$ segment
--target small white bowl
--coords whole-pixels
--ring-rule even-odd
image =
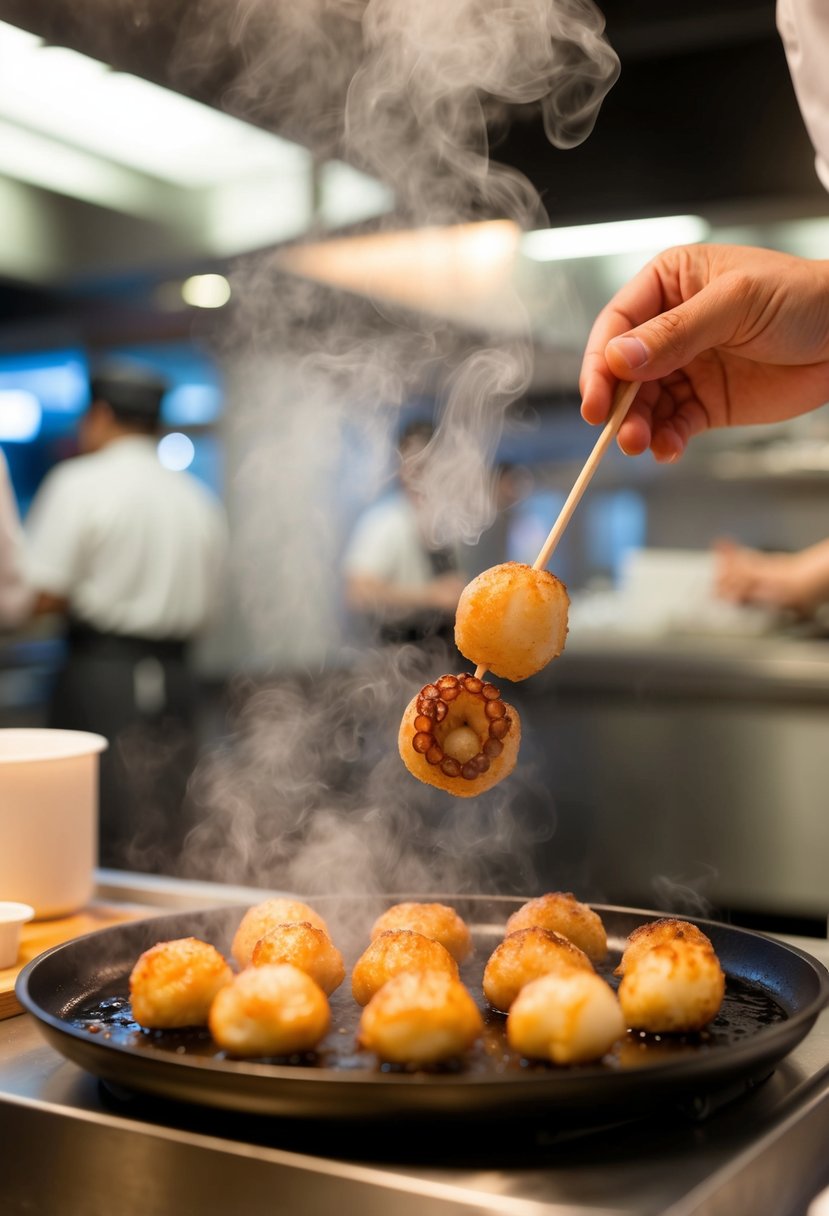
[[[34,918],[35,912],[34,908],[27,904],[9,901],[0,901],[0,969],[12,967],[17,961],[19,951],[21,926]]]

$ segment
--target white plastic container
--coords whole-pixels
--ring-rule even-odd
[[[34,908],[26,904],[17,902],[0,901],[0,970],[14,966],[18,958],[22,925],[34,918]]]
[[[33,906],[37,920],[66,915],[84,906],[92,894],[97,856],[99,755],[109,744],[97,734],[64,730],[13,728],[0,730],[0,900],[24,902]]]

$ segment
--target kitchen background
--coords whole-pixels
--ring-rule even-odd
[[[305,4],[305,21],[276,1],[233,6],[185,0],[65,4],[43,0],[0,0],[0,438],[23,515],[46,470],[73,451],[89,358],[107,350],[140,358],[169,378],[159,459],[200,478],[225,500],[231,527],[231,577],[213,629],[196,656],[203,685],[203,760],[193,784],[206,816],[182,871],[237,881],[322,883],[352,866],[371,833],[377,872],[419,884],[459,879],[448,858],[474,857],[461,882],[518,891],[562,884],[589,898],[729,916],[746,923],[824,930],[829,902],[829,651],[821,618],[805,622],[718,603],[710,592],[710,543],[722,535],[765,549],[796,549],[829,536],[829,407],[785,426],[726,432],[697,440],[678,468],[608,454],[552,563],[574,596],[565,656],[510,694],[524,720],[522,759],[509,790],[460,808],[410,782],[392,753],[410,667],[364,651],[343,604],[339,558],[359,512],[388,486],[396,425],[441,403],[457,422],[459,451],[514,469],[518,500],[495,516],[483,510],[460,527],[469,574],[506,558],[532,561],[596,436],[578,417],[577,370],[591,320],[616,288],[660,247],[693,239],[739,242],[829,258],[829,217],[774,25],[774,0],[609,1],[601,5],[621,68],[582,143],[562,149],[549,143],[537,104],[520,94],[486,112],[494,173],[431,176],[362,145],[346,160],[334,120],[348,83],[347,5]],[[45,624],[1,639],[0,724],[39,724],[62,640]],[[353,736],[334,763],[289,764],[278,739],[296,744],[296,724],[321,736],[300,741],[314,755],[335,733],[321,707],[335,701]],[[475,360],[485,360],[487,386],[464,414],[451,394]],[[296,835],[313,836],[310,852],[258,847]],[[525,383],[505,405],[489,384],[516,375]],[[245,841],[219,854],[217,841],[239,833]],[[409,855],[412,815],[424,847]],[[364,696],[368,671],[383,691]]]

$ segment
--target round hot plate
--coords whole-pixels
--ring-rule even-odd
[[[225,1057],[204,1029],[147,1032],[134,1022],[129,1005],[128,976],[140,953],[157,942],[192,935],[211,942],[226,955],[245,908],[226,907],[175,913],[105,929],[48,950],[25,967],[15,988],[21,1005],[36,1018],[48,1041],[65,1057],[104,1080],[140,1093],[226,1110],[296,1118],[345,1119],[430,1118],[459,1115],[470,1118],[617,1113],[654,1109],[760,1081],[806,1036],[829,997],[829,974],[821,963],[795,947],[748,930],[688,917],[710,937],[727,977],[726,999],[716,1020],[700,1034],[648,1036],[630,1032],[600,1063],[564,1068],[523,1059],[507,1047],[503,1016],[488,1010],[480,987],[484,963],[503,935],[506,918],[525,901],[511,897],[407,895],[382,897],[332,896],[311,898],[350,966],[368,943],[372,920],[389,904],[414,899],[451,903],[471,927],[475,949],[461,976],[478,1001],[486,1022],[483,1040],[460,1060],[424,1071],[385,1066],[355,1044],[360,1010],[350,995],[349,978],[332,997],[332,1029],[315,1053],[294,1058],[242,1060]],[[593,904],[607,928],[610,953],[602,974],[614,984],[613,970],[629,932],[661,913]]]

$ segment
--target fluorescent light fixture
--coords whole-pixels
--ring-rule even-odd
[[[132,169],[185,187],[202,186],[221,182],[232,176],[263,169],[293,172],[312,163],[308,150],[262,129],[138,77],[114,71],[98,61],[64,47],[47,46],[14,27],[0,21],[0,114],[15,124]]]
[[[711,229],[703,218],[692,215],[678,215],[665,217],[640,219],[536,230],[525,234],[521,240],[521,252],[533,261],[567,260],[652,250],[658,251],[674,245],[694,243],[706,239]]]
[[[329,228],[345,227],[390,212],[394,205],[394,192],[386,185],[338,160],[332,160],[322,165],[319,175],[319,188],[320,192],[319,215],[324,225]]]
[[[195,448],[191,438],[180,432],[172,432],[162,437],[157,446],[157,452],[159,460],[164,467],[172,471],[182,471],[186,469],[192,464],[195,454]]]
[[[499,295],[511,277],[520,235],[519,227],[511,221],[501,220],[442,227],[428,227],[343,238],[289,247],[277,253],[277,263],[290,272],[356,293],[438,313],[457,307],[458,303],[481,303]]]
[[[121,72],[68,48],[47,45],[37,36],[0,21],[0,176],[161,224],[180,238],[188,251],[223,257],[292,240],[305,234],[312,224],[325,228],[362,221],[390,210],[392,193],[378,181],[338,161],[320,165],[319,190],[315,199],[313,157],[307,148],[144,79]],[[35,277],[43,277],[60,257],[60,250],[46,251],[46,236],[33,242],[41,252],[40,262],[32,265]],[[0,250],[0,270],[21,272],[20,254],[13,261]],[[125,264],[131,264],[131,250],[125,249]]]
[[[25,390],[15,389],[0,390],[0,441],[22,443],[33,441],[39,432],[42,418],[41,403],[34,394]]]
[[[159,212],[158,184],[130,170],[53,137],[20,128],[0,117],[0,172],[9,177],[71,197],[133,213],[153,215]]]
[[[204,274],[189,277],[182,285],[181,292],[182,298],[189,306],[207,309],[220,308],[229,301],[231,294],[230,284],[226,278],[218,274]]]

